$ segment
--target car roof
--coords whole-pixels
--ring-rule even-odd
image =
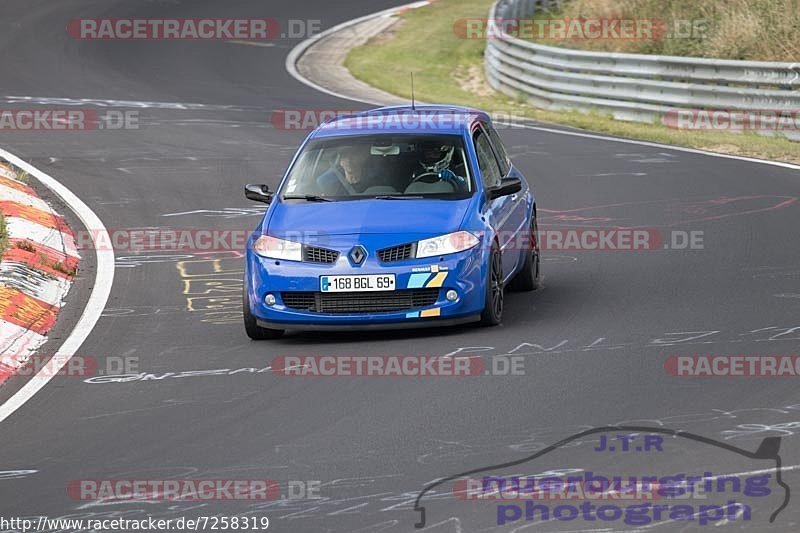
[[[421,132],[447,134],[460,134],[469,130],[474,122],[480,120],[491,123],[489,115],[482,111],[467,107],[443,105],[404,105],[382,107],[334,118],[321,125],[312,133],[312,137],[321,137],[375,133],[386,133],[393,134]]]

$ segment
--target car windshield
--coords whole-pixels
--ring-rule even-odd
[[[462,139],[459,135],[412,135],[398,136],[381,134],[376,135],[336,137],[310,141],[293,166],[281,192],[281,198],[311,201],[375,198],[387,199],[440,198],[463,198],[469,196],[474,190]]]

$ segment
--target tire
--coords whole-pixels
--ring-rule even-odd
[[[494,326],[501,323],[504,303],[504,294],[502,264],[502,257],[499,249],[496,244],[493,244],[489,260],[486,285],[486,301],[484,309],[481,315],[481,324],[485,326]]]
[[[243,291],[243,313],[245,330],[248,336],[249,337],[254,340],[266,340],[277,339],[284,335],[284,330],[280,330],[264,328],[257,325],[256,318],[251,314],[249,302],[249,295],[247,289],[247,284],[245,280]]]
[[[516,291],[534,291],[541,287],[540,278],[540,248],[538,240],[538,227],[535,214],[531,221],[531,225],[530,230],[532,238],[530,251],[526,252],[526,256],[522,267],[509,284],[510,289]]]

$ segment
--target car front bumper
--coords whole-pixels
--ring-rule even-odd
[[[372,250],[380,249],[363,242],[359,243],[368,250],[367,257],[360,266],[356,266],[346,257],[353,244],[344,242],[328,248],[340,251],[338,260],[331,264],[323,264],[278,260],[261,257],[248,248],[245,280],[249,291],[250,311],[260,326],[275,329],[349,329],[419,327],[454,324],[478,320],[484,307],[486,270],[481,245],[463,252],[422,259],[410,259],[389,263],[381,263]],[[425,291],[429,300],[438,289],[434,302],[391,311],[372,312],[360,310],[356,304],[352,310],[339,306],[336,312],[301,309],[287,305],[284,296],[302,293],[306,296],[326,294],[344,295],[343,299],[368,294],[373,298],[390,297],[399,291]],[[396,290],[383,293],[320,293],[320,277],[334,275],[364,275],[369,274],[395,274]],[[455,290],[459,297],[454,301],[447,300],[446,293],[450,290]],[[275,303],[270,306],[263,301],[267,293],[275,296]]]

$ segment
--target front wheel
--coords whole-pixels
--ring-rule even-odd
[[[488,273],[486,287],[486,301],[484,309],[481,315],[481,324],[487,326],[492,326],[500,324],[502,317],[504,301],[504,294],[501,252],[495,243],[493,244],[488,267]]]
[[[515,291],[534,291],[541,287],[540,278],[540,249],[538,237],[538,227],[535,214],[531,221],[529,241],[530,243],[530,250],[525,252],[525,258],[521,269],[510,283],[509,288]]]
[[[264,328],[257,325],[256,318],[252,314],[250,310],[249,299],[249,294],[247,290],[247,284],[245,279],[243,290],[243,313],[245,330],[248,336],[249,337],[254,340],[267,340],[280,338],[284,334],[284,330],[280,330]]]

